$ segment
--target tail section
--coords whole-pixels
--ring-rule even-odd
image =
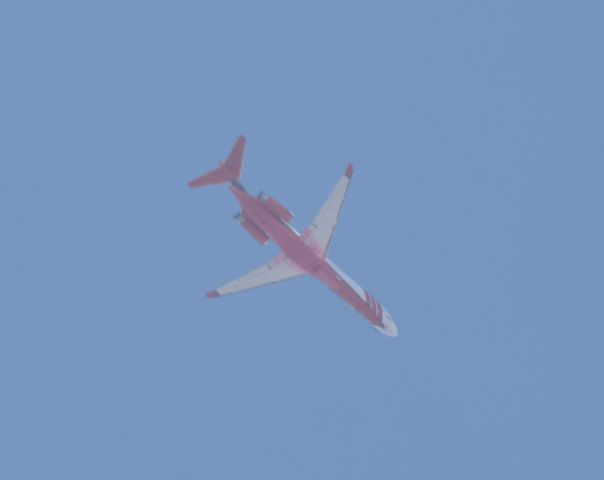
[[[246,139],[242,134],[236,142],[226,161],[222,162],[218,168],[189,182],[190,188],[195,188],[224,183],[240,179],[243,162],[243,153]]]

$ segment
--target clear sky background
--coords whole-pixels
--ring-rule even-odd
[[[0,479],[536,479],[604,479],[604,4],[600,1],[416,1],[400,2],[158,2],[4,1],[0,6],[1,299],[0,304]],[[185,184],[224,158],[240,132],[249,138],[242,181],[252,193],[265,189],[292,210],[299,231],[309,224],[349,162],[356,170],[330,257],[385,305],[399,325],[397,340],[378,334],[346,304],[310,277],[210,302],[202,294],[262,264],[278,250],[256,244],[232,218],[238,207],[225,187],[193,191]]]

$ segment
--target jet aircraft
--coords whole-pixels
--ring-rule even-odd
[[[240,135],[226,161],[221,162],[218,168],[189,182],[191,189],[228,182],[231,191],[242,208],[235,216],[243,228],[260,244],[265,245],[272,239],[281,249],[280,253],[259,268],[206,294],[207,298],[215,298],[279,282],[304,275],[312,275],[327,286],[355,309],[378,331],[388,336],[395,337],[398,333],[396,325],[387,310],[370,294],[349,277],[326,256],[329,249],[353,172],[353,166],[349,164],[343,175],[310,226],[299,234],[290,224],[293,216],[282,204],[272,197],[264,193],[254,196],[248,194],[241,182],[244,149],[246,138]]]

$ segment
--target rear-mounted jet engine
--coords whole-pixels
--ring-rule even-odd
[[[294,216],[280,203],[276,200],[265,193],[261,192],[258,196],[258,199],[262,202],[264,206],[267,210],[281,219],[286,223],[290,223]]]
[[[261,229],[254,223],[246,217],[240,213],[236,213],[234,218],[239,221],[243,228],[259,243],[263,245],[267,244],[269,240],[269,236]]]

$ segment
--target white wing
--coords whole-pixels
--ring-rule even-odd
[[[345,173],[339,181],[329,197],[315,218],[312,224],[304,231],[303,236],[307,244],[314,246],[325,256],[328,250],[333,237],[340,213],[350,182],[353,171],[352,165],[349,165]]]
[[[215,298],[220,296],[232,294],[282,281],[304,275],[306,272],[297,265],[289,260],[282,252],[268,262],[260,267],[237,279],[224,285],[216,290],[206,293],[206,297]]]

